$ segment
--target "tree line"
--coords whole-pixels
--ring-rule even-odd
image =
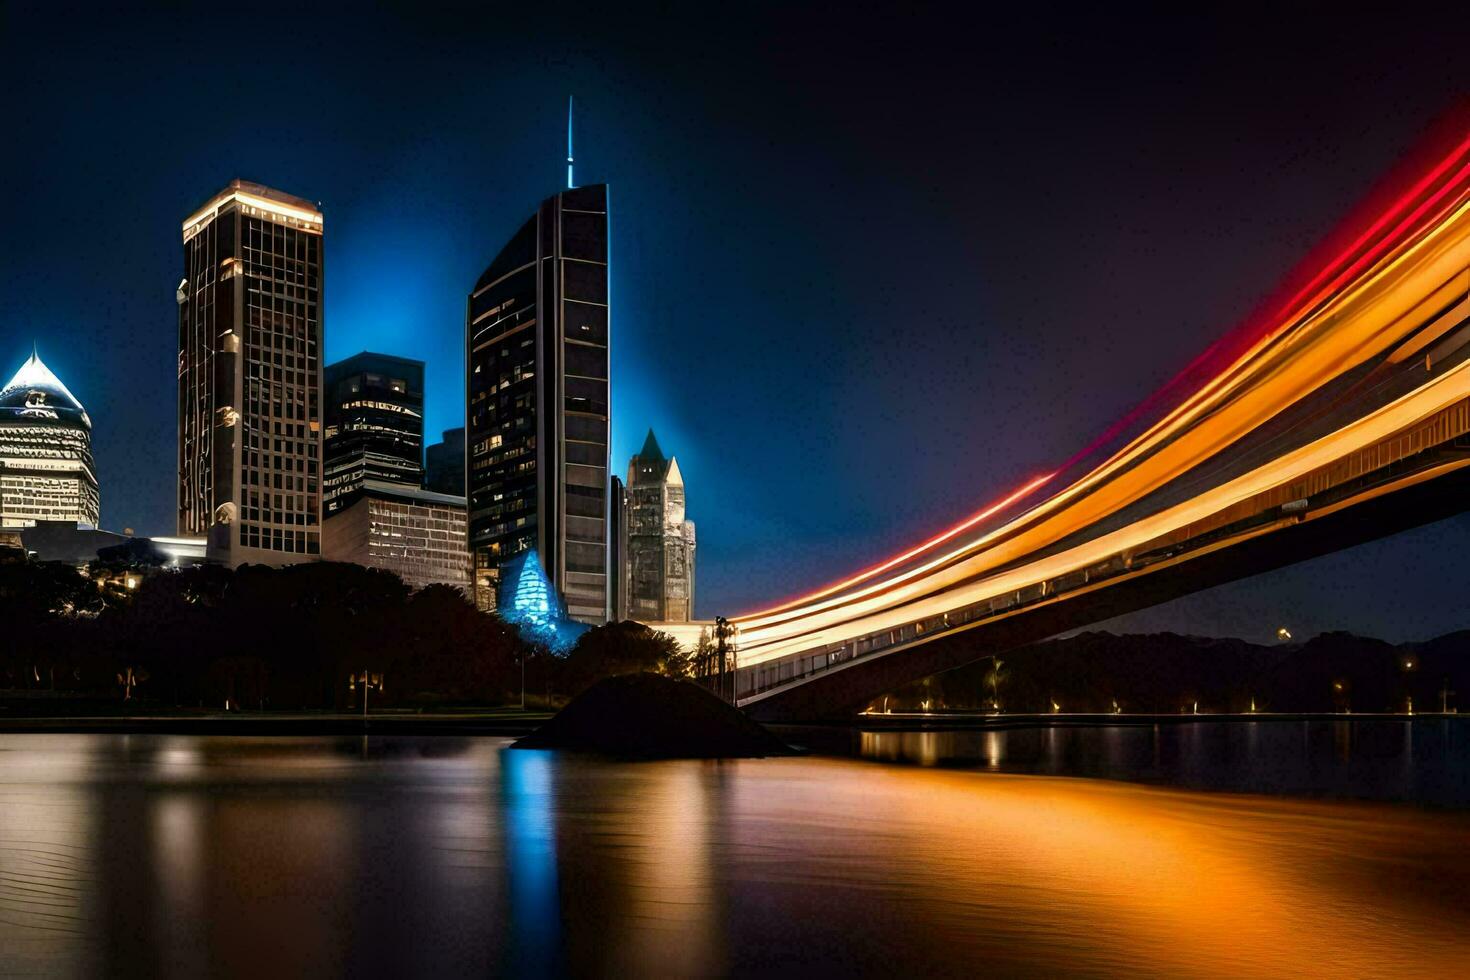
[[[417,707],[519,704],[523,686],[530,706],[557,705],[607,674],[649,670],[676,676],[688,675],[688,661],[672,638],[635,623],[617,623],[587,631],[567,656],[554,656],[493,613],[480,612],[458,590],[441,584],[413,591],[392,573],[349,564],[314,562],[279,568],[247,565],[235,570],[209,564],[174,570],[94,563],[86,572],[65,564],[28,561],[0,564],[0,623],[7,634],[0,648],[0,686],[11,699],[133,702],[138,711],[150,706],[248,710],[344,709],[362,702],[348,679],[366,672],[382,677],[382,689],[370,695],[374,706]]]
[[[1131,635],[1088,632],[978,659],[972,664],[907,685],[873,704],[878,710],[969,710],[1019,713],[1078,712],[1090,713],[1353,712],[1421,712],[1457,709],[1470,698],[1470,631],[1461,631],[1423,642],[1396,644],[1342,632],[1325,633],[1304,642],[1261,645],[1240,640],[1161,634]]]

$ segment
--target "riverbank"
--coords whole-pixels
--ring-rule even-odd
[[[854,716],[850,727],[883,730],[1004,729],[1009,728],[1142,725],[1184,725],[1200,723],[1384,720],[1410,720],[1430,718],[1470,719],[1470,714],[1427,712],[1412,713],[1255,712],[1182,714],[1174,713],[1130,714],[1118,713],[1022,713],[1008,714],[953,712],[912,712],[866,713]]]
[[[553,716],[551,712],[523,711],[517,708],[418,712],[377,712],[366,715],[349,712],[255,712],[142,714],[136,715],[8,716],[0,712],[0,733],[196,734],[211,735],[337,735],[342,734],[523,736],[536,730]]]
[[[150,714],[82,714],[59,716],[22,716],[0,713],[0,733],[143,733],[231,735],[326,735],[349,734],[525,736],[534,732],[552,718],[555,712],[509,708],[373,712],[366,716],[356,712],[178,712]],[[1470,722],[1470,714],[1423,712],[1412,715],[1381,713],[1106,714],[1023,714],[909,713],[859,714],[849,721],[766,726],[789,742],[814,749],[826,742],[825,733],[974,731],[1114,727],[1168,727],[1204,724],[1383,721],[1419,721],[1435,719]]]

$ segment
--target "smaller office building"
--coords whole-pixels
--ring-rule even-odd
[[[393,572],[415,590],[434,584],[447,584],[468,592],[470,582],[465,497],[435,493],[387,481],[365,480],[356,491],[354,501],[334,515],[324,524],[323,555],[325,560],[352,563]]]
[[[424,362],[368,351],[326,366],[323,408],[325,421],[324,448],[323,513],[326,520],[353,505],[366,481],[388,482],[418,488],[423,481]]]

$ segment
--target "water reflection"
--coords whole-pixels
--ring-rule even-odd
[[[193,794],[168,793],[162,796],[153,807],[150,845],[157,856],[155,868],[158,892],[157,908],[151,926],[160,938],[160,947],[169,950],[175,973],[202,977],[208,972],[208,938],[204,922],[192,912],[204,906],[205,897],[204,822],[206,818],[204,801]]]
[[[552,770],[554,760],[550,751],[505,752],[502,764],[502,796],[505,806],[505,848],[510,901],[510,940],[507,959],[508,972],[519,976],[537,972],[538,965],[552,971],[561,967],[561,944]]]
[[[690,976],[715,974],[1002,975],[1438,975],[1470,961],[1470,813],[1356,802],[1272,799],[1013,773],[1158,770],[1181,780],[1256,767],[1278,782],[1365,764],[1372,778],[1394,773],[1394,787],[1452,786],[1423,760],[1454,733],[1383,731],[1262,725],[1230,734],[1204,727],[870,734],[857,738],[860,750],[914,766],[817,757],[729,762],[613,763],[549,752],[504,752],[502,740],[370,739],[236,739],[29,735],[0,737],[0,973],[160,976],[568,974]],[[1401,781],[1406,751],[1419,775]]]
[[[0,739],[0,973],[39,975],[80,973],[88,966],[90,940],[98,915],[94,893],[87,888],[89,870],[96,858],[90,826],[95,798],[87,788],[92,762],[92,744],[83,737],[58,736],[43,754],[8,752],[13,746]]]
[[[793,730],[788,737],[823,751],[883,761],[952,768],[980,768],[1004,772],[1088,776],[1238,792],[1344,797],[1470,807],[1470,719],[1266,721],[1094,726],[1059,725],[1023,728],[940,731],[862,731],[854,738],[846,729],[828,731]]]

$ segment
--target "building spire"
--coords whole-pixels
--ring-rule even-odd
[[[567,185],[568,189],[575,187],[573,175],[573,97],[569,95],[568,104],[567,145]]]
[[[652,428],[650,427],[643,447],[639,454],[639,459],[646,463],[657,461],[664,461],[665,459]]]

